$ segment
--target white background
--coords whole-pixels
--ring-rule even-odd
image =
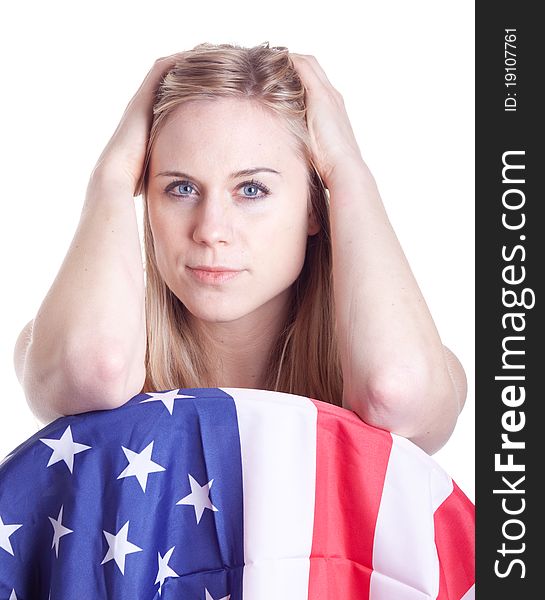
[[[201,42],[255,45],[265,41],[317,57],[333,85],[342,93],[363,156],[375,176],[386,210],[424,295],[444,343],[457,354],[465,368],[469,384],[469,397],[450,441],[434,457],[474,501],[474,5],[471,1],[401,0],[339,0],[327,3],[277,0],[271,3],[234,0],[227,2],[190,3],[181,1],[129,2],[26,2],[2,4],[0,32],[2,145],[2,231],[0,252],[2,271],[0,359],[2,390],[0,405],[0,459],[42,427],[30,411],[13,369],[13,348],[20,330],[34,317],[63,260],[79,220],[89,173],[118,123],[127,104],[156,58],[191,48]],[[140,226],[141,199],[136,200]]]

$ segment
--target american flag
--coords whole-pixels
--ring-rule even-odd
[[[190,388],[138,394],[119,408],[58,418],[17,447],[0,465],[0,600],[85,600],[89,599],[144,600],[367,600],[468,600],[474,598],[474,505],[433,459],[406,439],[366,425],[354,412],[315,399],[278,392],[238,388]]]

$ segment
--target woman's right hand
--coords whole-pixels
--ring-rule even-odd
[[[175,64],[181,53],[171,55],[157,59],[137,91],[128,104],[117,128],[101,154],[94,168],[90,178],[90,184],[96,184],[102,186],[106,182],[128,190],[134,196],[137,192],[136,187],[142,174],[147,144],[153,116],[152,112],[155,93],[163,77]]]

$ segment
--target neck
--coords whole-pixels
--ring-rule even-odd
[[[230,387],[264,389],[266,372],[272,350],[280,335],[288,317],[290,290],[287,290],[250,314],[233,321],[225,322],[213,322],[200,320],[191,315],[189,316],[192,327],[196,327],[204,343],[210,362],[210,371],[212,375],[212,387]]]

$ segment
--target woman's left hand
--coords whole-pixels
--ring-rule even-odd
[[[289,54],[306,90],[307,121],[314,164],[330,193],[329,211],[331,232],[332,272],[336,330],[343,377],[343,407],[353,411],[366,423],[408,438],[429,453],[437,451],[449,439],[467,392],[463,368],[455,356],[443,346],[431,315],[386,213],[375,182],[361,155],[340,93],[332,85],[314,56]]]
[[[309,130],[314,163],[325,185],[329,188],[338,172],[343,165],[354,163],[364,163],[348,117],[342,95],[331,84],[322,68],[314,56],[290,53],[290,57],[306,90],[307,125]]]

